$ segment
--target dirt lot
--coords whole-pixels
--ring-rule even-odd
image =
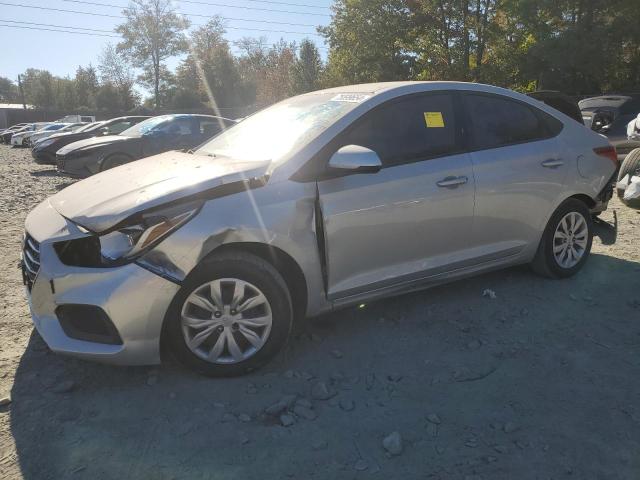
[[[601,228],[602,239],[595,239],[592,258],[577,278],[553,282],[535,276],[526,268],[515,268],[325,316],[301,327],[286,351],[264,370],[243,378],[214,380],[198,377],[173,364],[150,368],[114,368],[53,355],[33,332],[17,266],[24,218],[32,207],[70,182],[47,168],[34,165],[27,152],[0,145],[0,296],[0,397],[11,396],[11,404],[0,407],[0,478],[54,479],[139,478],[167,479],[364,478],[497,479],[640,479],[640,215],[615,201],[604,217],[610,221],[617,210],[619,226],[617,243],[611,244],[612,231]],[[286,427],[264,411],[287,395],[296,395],[297,404],[290,403],[292,425]],[[383,438],[397,431],[402,441],[401,452],[393,457],[383,448]],[[494,290],[497,298],[482,297],[484,289]]]

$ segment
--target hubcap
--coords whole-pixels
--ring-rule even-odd
[[[183,335],[187,346],[195,355],[208,362],[219,364],[232,364],[248,359],[261,349],[269,337],[272,325],[272,312],[266,296],[255,286],[243,280],[231,278],[223,278],[206,283],[195,289],[186,300],[181,310],[181,322]]]
[[[588,244],[588,225],[583,215],[577,212],[570,212],[563,217],[556,228],[553,241],[553,249],[554,257],[558,265],[564,268],[571,268],[578,264],[584,255]]]

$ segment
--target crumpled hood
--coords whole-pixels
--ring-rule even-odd
[[[68,154],[69,152],[85,148],[94,147],[98,147],[102,145],[111,144],[118,142],[131,141],[137,140],[137,138],[118,135],[108,135],[106,136],[99,136],[77,141],[62,147],[58,152],[59,154],[64,155]]]
[[[101,232],[109,229],[135,213],[194,194],[228,184],[256,178],[264,178],[268,171],[271,161],[247,162],[172,151],[129,163],[87,178],[64,189],[50,198],[50,203],[61,215],[93,232]]]

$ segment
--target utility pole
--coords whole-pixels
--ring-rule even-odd
[[[20,75],[18,75],[18,82],[20,97],[23,105],[23,109],[27,110],[26,109],[26,105],[23,88]]]

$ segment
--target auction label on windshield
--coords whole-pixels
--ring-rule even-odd
[[[441,112],[424,112],[425,121],[427,128],[444,128],[444,122],[443,117]]]
[[[341,93],[331,98],[331,101],[344,102],[355,103],[359,103],[371,97],[370,95],[354,93]]]

